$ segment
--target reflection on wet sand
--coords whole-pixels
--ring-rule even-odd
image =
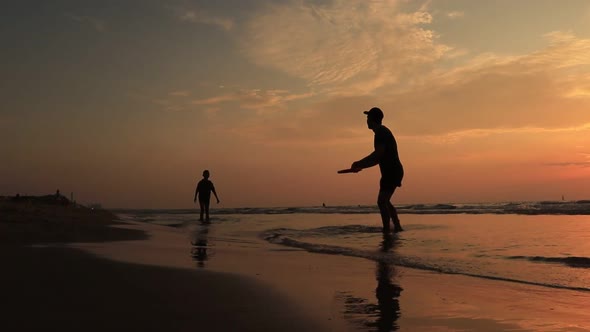
[[[205,268],[205,261],[209,260],[210,252],[208,252],[210,248],[208,241],[208,237],[210,226],[210,222],[202,222],[197,228],[194,232],[191,242],[191,255],[193,259],[197,262],[197,266],[201,268]]]
[[[346,293],[342,293],[341,297],[344,301],[346,316],[355,322],[370,328],[371,331],[387,332],[398,330],[397,321],[401,314],[400,309],[399,298],[403,289],[393,281],[396,272],[392,263],[390,263],[388,252],[395,248],[398,242],[393,238],[391,234],[384,234],[379,250],[384,253],[381,258],[377,260],[375,273],[377,282],[375,293],[377,304],[371,303],[367,299],[356,297]]]
[[[392,278],[395,272],[392,264],[388,263],[387,259],[382,259],[377,262],[376,270],[377,286],[375,291],[378,304],[378,309],[379,315],[376,320],[375,324],[379,331],[391,331],[399,329],[399,327],[396,322],[400,315],[399,297],[403,289],[398,285],[392,282]],[[396,243],[390,234],[385,234],[381,247],[381,251],[386,252],[393,248]]]

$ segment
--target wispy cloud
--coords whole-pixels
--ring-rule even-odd
[[[516,137],[546,136],[560,137],[568,135],[580,137],[590,132],[590,98],[570,98],[568,93],[590,85],[590,68],[586,68],[584,63],[590,63],[590,59],[572,62],[566,54],[574,56],[585,49],[590,40],[565,38],[558,41],[549,38],[547,47],[536,52],[518,56],[504,56],[489,54],[477,56],[468,63],[449,70],[435,70],[425,75],[421,81],[406,87],[375,96],[364,96],[350,97],[334,96],[300,110],[289,110],[288,127],[283,132],[292,134],[282,136],[267,128],[263,122],[250,122],[247,127],[238,129],[250,134],[250,138],[264,142],[314,144],[320,140],[325,143],[336,140],[360,140],[365,136],[361,111],[378,105],[386,112],[384,122],[396,131],[397,138],[434,144],[453,144],[476,139],[491,140],[509,135]],[[236,98],[224,95],[224,100]],[[313,126],[317,123],[322,124],[320,128]]]
[[[569,127],[555,128],[529,127],[498,128],[482,129],[470,129],[451,132],[439,135],[401,135],[398,137],[402,138],[425,141],[429,143],[438,144],[444,144],[455,143],[462,140],[492,136],[496,135],[515,134],[527,135],[538,134],[543,134],[566,133],[588,131],[590,134],[590,122],[582,125]]]
[[[169,92],[158,98],[151,99],[151,103],[159,106],[165,111],[199,110],[209,114],[214,114],[226,108],[254,111],[253,115],[270,111],[283,110],[287,108],[290,102],[313,97],[313,92],[295,94],[287,90],[273,89],[268,90],[260,89],[243,89],[236,88],[232,89],[224,88],[223,93],[199,99],[195,99],[190,91],[186,90],[181,90]]]
[[[547,166],[566,167],[573,167],[590,168],[590,162],[582,162],[572,161],[570,162],[565,162],[547,163],[543,164]]]
[[[92,17],[73,14],[65,14],[65,16],[71,20],[78,22],[81,24],[87,25],[92,27],[92,28],[98,32],[102,32],[106,31],[106,25],[105,21]]]
[[[185,90],[181,90],[177,91],[173,91],[167,94],[170,96],[177,97],[186,97],[190,96],[190,92]]]
[[[227,31],[232,29],[234,25],[234,21],[230,18],[219,15],[208,10],[204,8],[200,8],[195,6],[179,6],[175,7],[171,7],[178,19],[182,21],[200,24],[210,25],[215,26],[222,29]]]
[[[284,108],[288,102],[311,97],[314,93],[293,94],[286,90],[273,90],[251,89],[242,89],[215,96],[203,99],[192,100],[191,104],[196,105],[205,105],[209,106],[223,104],[221,103],[233,102],[237,103],[240,108],[254,110],[259,110],[271,108]]]
[[[546,129],[575,127],[582,123],[590,123],[590,98],[581,97],[590,84],[590,39],[581,39],[568,34],[555,33],[548,36],[549,45],[543,49],[529,54],[518,56],[483,55],[475,58],[468,63],[453,69],[437,70],[425,76],[422,82],[388,96],[383,96],[382,106],[387,110],[393,110],[396,115],[396,120],[404,125],[402,130],[407,134],[438,135],[472,130],[506,128],[542,128]]]
[[[183,111],[187,110],[187,106],[186,102],[180,102],[176,100],[166,99],[154,99],[150,102],[156,105],[163,111],[168,112],[176,112]]]
[[[314,5],[298,1],[281,4],[270,5],[247,22],[240,39],[243,52],[254,62],[260,65],[271,67],[296,77],[305,79],[310,85],[326,90],[354,90],[358,93],[368,93],[382,86],[402,81],[411,72],[415,71],[440,59],[451,48],[438,42],[436,33],[423,27],[432,22],[432,17],[423,7],[415,12],[402,12],[396,0],[382,1],[354,1],[336,0],[322,5]]]
[[[381,106],[386,115],[384,121],[394,129],[397,137],[437,144],[451,144],[477,138],[485,139],[510,135],[572,135],[579,136],[590,131],[590,98],[570,98],[571,92],[590,86],[590,58],[575,58],[582,52],[586,52],[590,40],[565,35],[553,34],[548,36],[548,47],[529,54],[505,56],[490,54],[480,55],[463,65],[447,70],[434,70],[424,75],[423,79],[405,87],[374,96],[367,95],[355,97],[332,96],[316,104],[297,110],[290,110],[281,127],[289,127],[279,130],[274,126],[271,131],[261,118],[259,122],[253,120],[235,130],[248,134],[251,139],[266,142],[312,144],[320,140],[331,141],[328,137],[362,139],[362,132],[356,132],[362,119],[360,112],[372,106]],[[284,91],[264,91],[246,90],[199,100],[198,105],[220,105],[227,102],[240,102],[253,108],[276,103],[287,95]],[[278,133],[292,133],[282,136]],[[314,127],[319,122],[321,127]]]
[[[590,62],[590,39],[580,39],[570,32],[555,31],[544,35],[550,42],[550,46],[546,49],[523,58],[528,61],[530,65],[540,65],[549,66],[555,68],[569,68],[577,66],[584,66],[589,70]]]
[[[356,144],[370,144],[372,138],[369,134],[365,122],[365,116],[361,111],[369,102],[368,97],[349,97],[343,98],[339,97],[332,100],[307,103],[299,108],[290,108],[288,112],[279,112],[263,116],[249,117],[237,124],[231,128],[224,127],[219,129],[244,140],[264,145],[281,146],[316,147],[337,145],[344,146],[350,146]]]
[[[456,19],[463,18],[465,14],[464,12],[460,11],[452,11],[447,13],[446,12],[446,16],[450,19]]]

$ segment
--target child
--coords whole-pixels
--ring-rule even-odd
[[[200,213],[200,221],[203,221],[203,214],[205,211],[206,217],[207,223],[210,220],[209,216],[210,195],[212,191],[218,203],[220,202],[216,193],[213,183],[208,179],[210,175],[209,171],[205,170],[203,173],[203,179],[198,182],[196,189],[194,199],[195,203],[199,195]]]

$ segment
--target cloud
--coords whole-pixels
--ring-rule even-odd
[[[224,131],[229,135],[236,136],[241,140],[268,146],[312,147],[317,148],[323,146],[350,146],[356,144],[370,144],[372,137],[365,123],[366,116],[361,112],[371,103],[370,98],[363,96],[361,97],[338,97],[323,101],[308,103],[300,108],[289,108],[288,112],[279,112],[246,118],[230,127],[223,126],[217,131]]]
[[[450,19],[456,19],[463,18],[465,14],[461,11],[453,11],[446,13],[446,16]]]
[[[555,163],[545,163],[544,165],[548,166],[563,167],[573,167],[590,168],[590,162],[559,162]]]
[[[252,116],[264,113],[287,109],[290,103],[294,101],[310,98],[314,96],[313,92],[301,93],[293,93],[287,90],[273,89],[263,90],[265,89],[222,88],[224,93],[198,99],[189,98],[194,94],[187,90],[181,90],[169,92],[161,97],[148,99],[153,104],[158,106],[164,111],[200,110],[207,114],[216,114],[225,109],[239,109],[253,111]]]
[[[83,16],[72,14],[66,14],[66,18],[67,17],[72,20],[78,22],[82,24],[89,25],[95,30],[98,32],[102,32],[106,31],[106,25],[105,21],[92,17],[88,16]]]
[[[492,54],[483,54],[475,57],[467,63],[450,69],[439,68],[424,75],[420,81],[377,95],[343,96],[335,95],[301,109],[288,109],[279,126],[269,126],[264,119],[252,120],[235,130],[254,140],[276,144],[328,144],[333,141],[362,139],[365,135],[360,111],[379,105],[385,112],[385,123],[395,129],[397,137],[437,144],[450,144],[475,138],[498,137],[509,134],[520,134],[526,136],[552,134],[561,136],[572,133],[578,136],[590,130],[590,98],[583,97],[579,92],[590,87],[590,57],[579,57],[579,54],[590,54],[587,50],[590,40],[578,38],[569,34],[553,33],[547,35],[548,46],[530,54],[504,56]],[[201,101],[212,104],[238,99],[239,95],[229,94]],[[274,99],[267,96],[269,104]]]
[[[394,112],[396,121],[405,135],[443,135],[461,132],[503,128],[523,128],[536,127],[548,129],[580,126],[581,123],[590,123],[590,98],[584,97],[590,83],[590,39],[581,39],[569,34],[553,33],[547,36],[549,44],[546,48],[526,55],[516,56],[502,56],[489,54],[478,56],[466,64],[452,69],[438,69],[424,77],[423,81],[388,96],[383,96],[381,104],[384,110]]]
[[[273,68],[298,78],[306,80],[310,86],[318,87],[325,91],[346,91],[357,93],[369,93],[382,86],[403,81],[409,74],[435,62],[451,49],[448,46],[438,43],[436,33],[422,27],[432,22],[432,17],[423,7],[415,12],[402,12],[396,0],[382,1],[356,1],[334,0],[327,4],[316,5],[303,1],[294,1],[284,4],[269,5],[247,22],[239,40],[242,50],[250,60],[259,65]]]
[[[175,91],[171,92],[168,94],[169,96],[178,97],[186,97],[190,96],[190,92],[185,90],[181,90],[179,91]]]
[[[399,135],[402,138],[425,141],[434,144],[442,144],[455,143],[462,140],[485,137],[496,135],[515,134],[533,135],[534,134],[545,134],[566,133],[587,131],[590,132],[590,122],[585,124],[577,126],[556,128],[526,127],[497,128],[483,129],[472,129],[462,130],[436,135]]]
[[[215,26],[224,30],[228,31],[232,29],[234,25],[234,21],[230,18],[224,17],[220,15],[216,15],[208,10],[201,8],[196,8],[174,7],[173,10],[175,11],[176,15],[181,21]]]
[[[162,111],[169,112],[177,112],[186,110],[187,108],[186,102],[179,102],[175,100],[165,99],[153,99],[151,102],[159,107]]]
[[[236,102],[241,109],[260,110],[272,108],[284,108],[288,102],[311,97],[314,93],[293,94],[286,90],[272,89],[274,90],[250,89],[240,89],[231,92],[207,98],[194,100],[190,103],[193,105],[202,105],[211,106],[231,102]]]
[[[585,66],[588,70],[590,63],[590,39],[584,39],[578,38],[570,32],[555,31],[545,35],[545,38],[549,40],[550,44],[548,48],[525,57],[523,60],[527,61],[531,65],[538,65],[549,66],[553,68],[569,68],[579,66]],[[541,70],[541,68],[536,69]]]

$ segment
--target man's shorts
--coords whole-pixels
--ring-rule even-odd
[[[380,191],[390,192],[394,192],[396,188],[397,187],[401,186],[401,184],[399,180],[392,178],[388,178],[382,177],[380,181]]]

